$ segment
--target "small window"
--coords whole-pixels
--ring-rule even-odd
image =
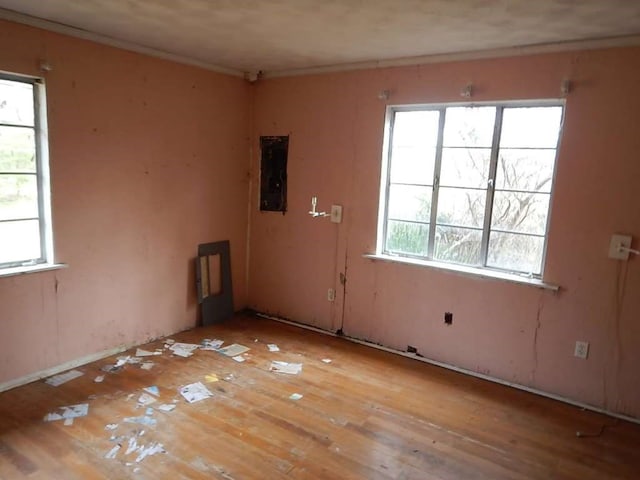
[[[52,246],[48,165],[46,140],[46,123],[44,87],[40,80],[4,74],[0,74],[0,269],[52,262]]]
[[[543,101],[534,103],[508,104],[443,105],[408,107],[389,107],[387,114],[386,150],[383,165],[379,246],[383,253],[542,277],[555,166],[564,108],[562,101]]]

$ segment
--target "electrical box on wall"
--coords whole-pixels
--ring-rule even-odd
[[[288,148],[289,136],[260,136],[261,157],[260,180],[260,210],[265,211],[287,212],[287,170]]]

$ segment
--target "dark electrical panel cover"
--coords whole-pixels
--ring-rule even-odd
[[[260,136],[261,155],[260,200],[260,210],[265,211],[269,211],[286,212],[287,206],[287,166],[288,148],[289,136]]]

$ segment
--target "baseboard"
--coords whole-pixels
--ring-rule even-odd
[[[31,373],[22,377],[2,383],[0,383],[0,392],[4,392],[13,388],[20,387],[29,383],[75,368],[117,354],[136,346],[136,343],[131,345],[120,345],[120,346],[75,359],[38,372]]]
[[[348,341],[362,345],[416,360],[453,371],[521,390],[568,404],[580,408],[623,420],[633,423],[640,424],[640,419],[613,412],[568,398],[558,395],[501,379],[459,367],[395,349],[356,338],[343,335],[337,335],[336,333],[300,323],[261,313],[255,312],[257,316],[330,336],[342,338]]]

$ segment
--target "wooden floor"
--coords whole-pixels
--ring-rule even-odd
[[[640,426],[620,421],[537,396],[352,343],[272,321],[249,317],[238,317],[224,325],[192,330],[172,337],[178,341],[198,343],[204,338],[222,338],[226,344],[241,343],[251,348],[242,364],[213,351],[197,351],[191,358],[172,357],[168,351],[148,359],[157,363],[150,371],[128,364],[120,372],[107,374],[102,384],[93,382],[103,365],[115,362],[115,357],[78,368],[85,374],[55,388],[40,381],[0,394],[0,479],[280,479],[526,479],[640,479]],[[143,387],[158,385],[161,399],[152,404],[155,427],[124,423],[124,417],[144,416],[146,407],[135,408]],[[62,421],[43,422],[43,416],[59,407],[88,402],[89,413],[66,427]],[[190,405],[177,394],[179,386],[202,381],[215,396]],[[267,371],[272,359],[304,364],[301,375],[286,375]],[[136,462],[140,450],[125,454],[131,442],[147,447],[159,442],[167,453],[157,453]],[[165,413],[153,407],[177,400],[175,411]],[[119,442],[122,446],[113,459],[104,457]],[[268,352],[267,343],[277,343],[281,352]],[[145,349],[162,348],[163,342],[150,343]],[[214,373],[220,380],[208,383],[205,377]],[[596,436],[578,438],[576,430]],[[289,398],[294,392],[304,395],[297,401]],[[115,430],[105,430],[106,424],[119,424]]]

